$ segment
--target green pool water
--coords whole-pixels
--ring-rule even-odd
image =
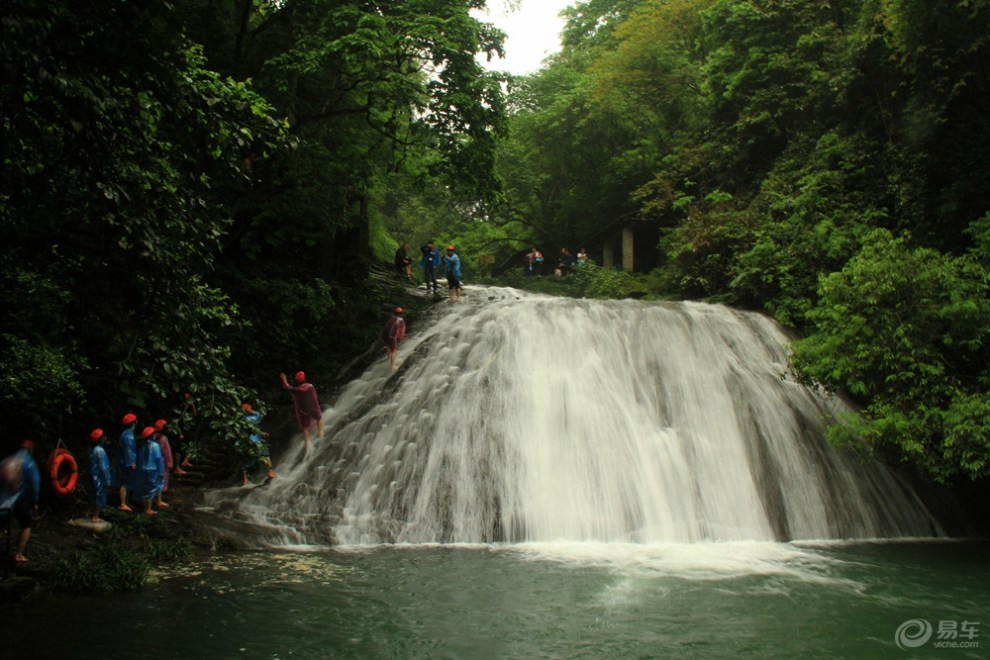
[[[44,596],[6,608],[3,657],[156,658],[633,658],[833,657],[838,658],[987,657],[990,641],[990,543],[982,541],[923,541],[919,542],[628,544],[562,543],[557,544],[380,546],[355,548],[296,548],[217,556],[155,572],[153,584],[136,594],[89,597]]]

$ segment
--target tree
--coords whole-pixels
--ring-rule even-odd
[[[269,105],[247,86],[206,70],[201,52],[174,30],[167,5],[90,5],[57,1],[41,4],[14,0],[4,5],[2,50],[2,190],[0,220],[4,234],[0,254],[6,282],[1,294],[9,315],[0,332],[3,371],[11,375],[3,403],[4,425],[9,433],[51,437],[79,431],[94,419],[117,419],[126,405],[158,413],[181,393],[193,388],[211,393],[208,414],[236,411],[244,391],[236,386],[225,362],[228,352],[222,336],[238,317],[223,293],[205,282],[229,220],[225,192],[240,184],[245,153],[264,155],[281,144],[280,124],[271,117]]]
[[[408,210],[477,204],[496,198],[499,187],[492,170],[496,142],[504,131],[504,108],[499,75],[483,71],[474,55],[497,52],[504,35],[469,15],[474,3],[463,0],[419,0],[401,3],[326,0],[307,2],[231,4],[202,3],[185,13],[187,30],[205,43],[213,67],[252,79],[258,90],[286,117],[296,147],[251,168],[252,186],[239,199],[217,277],[254,325],[236,339],[236,364],[260,383],[265,375],[284,369],[287,361],[306,364],[313,373],[328,373],[367,344],[364,318],[377,324],[378,304],[368,296],[365,277],[374,258],[390,260],[397,238],[412,238],[398,212]],[[336,340],[329,348],[319,338],[333,335]]]
[[[928,248],[910,247],[906,238],[896,238],[887,230],[877,230],[868,237],[863,249],[841,270],[821,280],[820,300],[809,314],[814,332],[794,343],[793,362],[801,379],[849,394],[864,405],[861,413],[830,429],[830,437],[837,442],[858,445],[863,442],[882,455],[896,449],[898,458],[910,459],[942,483],[961,478],[974,479],[990,475],[990,393],[990,272],[975,256],[950,257]]]
[[[897,0],[866,3],[863,9],[863,43],[873,47],[863,49],[860,65],[874,73],[878,89],[873,97],[883,114],[885,132],[888,142],[891,195],[896,199],[900,227],[931,246],[958,254],[966,250],[966,226],[987,210],[984,173],[990,168],[990,23],[990,4],[985,0],[964,0],[938,6]]]

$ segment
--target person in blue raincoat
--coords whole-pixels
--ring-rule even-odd
[[[440,251],[436,249],[433,241],[430,241],[420,248],[422,254],[421,265],[424,270],[424,279],[426,283],[426,288],[428,292],[432,289],[434,294],[438,294],[438,284],[436,274],[436,270],[441,262],[441,256]]]
[[[455,251],[455,246],[449,245],[447,248],[447,253],[443,260],[447,277],[450,298],[450,302],[454,302],[456,292],[456,301],[460,303],[462,286],[461,277],[461,263],[459,257]]]
[[[91,488],[91,498],[90,521],[95,522],[104,522],[100,516],[101,509],[107,505],[107,491],[110,485],[111,479],[109,458],[103,446],[105,436],[102,429],[97,428],[92,431],[90,435],[92,445],[89,454],[89,461]]]
[[[31,535],[31,529],[33,525],[33,514],[40,496],[40,472],[33,458],[34,442],[30,440],[22,440],[19,450],[0,463],[0,508],[11,508],[11,513],[18,522],[21,529],[14,559],[16,563],[22,564],[27,562],[24,552]]]
[[[258,412],[253,410],[252,406],[246,402],[241,405],[244,412],[244,419],[252,425],[252,431],[248,438],[251,444],[244,453],[242,473],[242,485],[247,486],[252,484],[249,478],[249,471],[254,471],[261,464],[266,466],[268,479],[274,479],[276,476],[265,439],[269,433],[261,431],[260,426],[263,416]]]
[[[118,438],[117,453],[114,461],[112,479],[113,486],[117,487],[120,501],[118,506],[120,510],[128,512],[133,511],[128,504],[128,491],[132,489],[132,483],[136,469],[136,460],[134,430],[138,419],[135,414],[129,412],[122,417],[121,424],[125,427]]]
[[[143,513],[150,516],[156,516],[158,512],[152,509],[152,504],[164,482],[165,465],[160,446],[154,440],[155,428],[149,426],[142,431],[140,443],[137,450],[135,478],[134,479],[133,490],[134,497],[141,502]]]

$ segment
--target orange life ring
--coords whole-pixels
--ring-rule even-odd
[[[68,450],[58,447],[49,457],[47,461],[48,472],[55,492],[60,495],[66,495],[73,492],[77,484],[78,476],[78,467],[74,458]]]

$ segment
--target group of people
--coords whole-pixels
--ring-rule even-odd
[[[461,261],[454,245],[447,245],[445,253],[436,247],[432,239],[420,247],[421,257],[420,264],[424,272],[424,280],[427,291],[439,295],[438,273],[446,277],[450,303],[461,302],[463,285]],[[385,347],[391,369],[395,370],[397,366],[398,343],[405,337],[406,327],[403,307],[396,307],[381,332],[381,337]],[[412,280],[412,260],[409,255],[409,243],[402,243],[396,252],[394,262],[397,273],[408,280]]]
[[[421,257],[420,264],[424,272],[424,280],[427,291],[439,295],[438,273],[446,277],[450,303],[461,302],[463,287],[461,261],[454,245],[447,245],[445,253],[436,247],[434,241],[429,241],[420,247]],[[406,325],[403,316],[405,312],[402,307],[396,307],[381,332],[381,337],[384,344],[391,369],[395,370],[397,366],[398,343],[405,337]],[[398,274],[412,282],[412,260],[409,254],[409,243],[402,243],[396,251],[394,259],[394,265]]]
[[[561,247],[553,273],[554,277],[559,279],[565,276],[576,268],[580,267],[587,263],[589,259],[587,251],[583,246],[575,257],[566,247]],[[534,245],[525,256],[524,274],[528,276],[544,276],[545,257],[538,247]]]
[[[167,509],[170,505],[162,498],[169,485],[169,476],[176,468],[170,442],[165,433],[165,428],[168,423],[165,419],[159,419],[138,431],[138,417],[133,412],[129,412],[120,419],[123,429],[118,437],[112,468],[104,446],[106,435],[101,428],[94,429],[90,434],[91,448],[89,454],[92,491],[90,517],[92,522],[99,522],[101,509],[106,506],[108,489],[116,487],[119,498],[118,508],[122,511],[129,512],[133,510],[130,505],[131,500],[140,505],[143,513],[150,516],[158,515],[156,509]]]
[[[437,279],[438,269],[442,266],[447,280],[450,302],[461,302],[461,292],[463,288],[461,262],[454,245],[448,245],[444,255],[436,247],[432,240],[420,247],[422,256],[421,265],[424,270],[424,278],[428,292],[432,290],[434,294],[439,294],[439,287]]]
[[[145,515],[153,516],[170,505],[164,501],[164,494],[168,491],[171,474],[182,475],[188,474],[182,467],[190,467],[187,456],[184,461],[174,450],[165,431],[169,423],[162,418],[140,428],[136,414],[128,412],[120,419],[122,429],[116,441],[116,451],[112,463],[105,445],[109,435],[101,428],[94,428],[88,435],[89,508],[88,512],[89,522],[95,524],[105,523],[100,514],[108,502],[108,495],[115,489],[118,496],[118,508],[125,512],[133,511],[131,503],[138,504]],[[7,512],[17,521],[21,529],[14,560],[17,564],[27,562],[24,552],[31,535],[33,516],[40,498],[41,474],[34,457],[35,442],[23,439],[18,450],[0,462],[0,510]],[[195,406],[187,392],[179,417],[181,421],[190,412],[196,416]],[[50,466],[58,464],[49,459]],[[73,461],[73,474],[77,470]]]
[[[165,433],[168,421],[159,419],[139,432],[137,416],[130,412],[123,416],[121,423],[124,427],[117,441],[117,449],[112,465],[103,444],[105,435],[102,429],[94,429],[90,435],[92,446],[89,457],[92,507],[89,515],[94,523],[100,521],[100,510],[107,505],[107,489],[116,488],[119,496],[118,509],[127,512],[132,511],[131,502],[140,503],[143,513],[150,516],[157,515],[156,509],[166,509],[170,506],[162,499],[169,486],[170,474],[185,475],[182,465],[189,466],[188,458],[181,465],[175,460],[169,439]],[[309,447],[311,429],[315,426],[319,437],[323,435],[322,412],[315,387],[307,381],[304,372],[298,371],[294,377],[296,384],[290,386],[285,373],[280,374],[283,386],[292,395],[296,417],[304,436],[307,452]],[[248,473],[263,465],[270,480],[276,477],[266,440],[269,434],[261,430],[262,415],[246,402],[241,406],[245,420],[251,425],[248,449],[243,452],[242,483],[247,486],[250,482]]]
[[[169,489],[170,476],[188,474],[182,467],[190,467],[188,457],[180,463],[166,432],[169,422],[163,418],[142,426],[135,412],[127,412],[120,420],[121,430],[116,440],[112,460],[107,448],[109,434],[101,428],[94,428],[89,434],[88,466],[89,478],[89,522],[95,524],[105,523],[101,515],[112,492],[117,494],[117,509],[131,513],[136,505],[146,516],[156,516],[159,510],[171,508],[163,498]],[[14,518],[21,529],[14,558],[17,563],[27,562],[24,552],[31,534],[34,513],[40,496],[41,475],[33,456],[35,446],[32,440],[23,440],[17,451],[0,462],[0,509]],[[283,386],[292,395],[297,420],[303,433],[308,451],[311,431],[315,425],[318,436],[323,436],[322,412],[315,387],[307,381],[304,371],[295,373],[295,385],[290,385],[284,373],[280,374]],[[249,439],[251,451],[245,451],[242,475],[244,484],[249,485],[248,472],[263,464],[270,480],[276,476],[265,440],[269,435],[261,430],[262,416],[248,403],[242,403],[244,419],[251,425]],[[180,420],[190,411],[197,414],[190,394],[186,394]],[[396,343],[404,334],[404,326],[391,335]]]
[[[104,446],[107,434],[98,427],[89,433],[90,501],[89,518],[91,523],[103,523],[100,513],[107,504],[107,496],[111,488],[117,488],[120,497],[119,508],[123,511],[133,511],[128,502],[129,495],[139,502],[145,515],[158,515],[151,505],[161,510],[170,506],[161,499],[168,486],[168,474],[175,467],[168,440],[163,431],[167,422],[161,419],[142,429],[136,439],[137,416],[128,412],[122,419],[123,429],[118,440],[118,451],[112,466]],[[7,509],[21,528],[14,560],[17,564],[27,562],[24,552],[31,535],[33,516],[39,500],[41,483],[40,472],[33,456],[35,446],[32,440],[22,440],[19,449],[0,464],[0,509]]]
[[[293,377],[295,384],[290,384],[285,372],[280,373],[280,378],[283,388],[290,393],[293,403],[296,420],[303,434],[306,453],[310,448],[310,433],[315,429],[317,438],[322,437],[324,432],[321,407],[315,386],[307,380],[305,372],[297,371]],[[247,445],[242,453],[242,485],[248,486],[252,483],[249,474],[261,468],[265,470],[267,479],[271,480],[277,477],[270,454],[267,441],[269,434],[261,429],[262,414],[247,402],[241,404],[244,419],[250,426]]]

